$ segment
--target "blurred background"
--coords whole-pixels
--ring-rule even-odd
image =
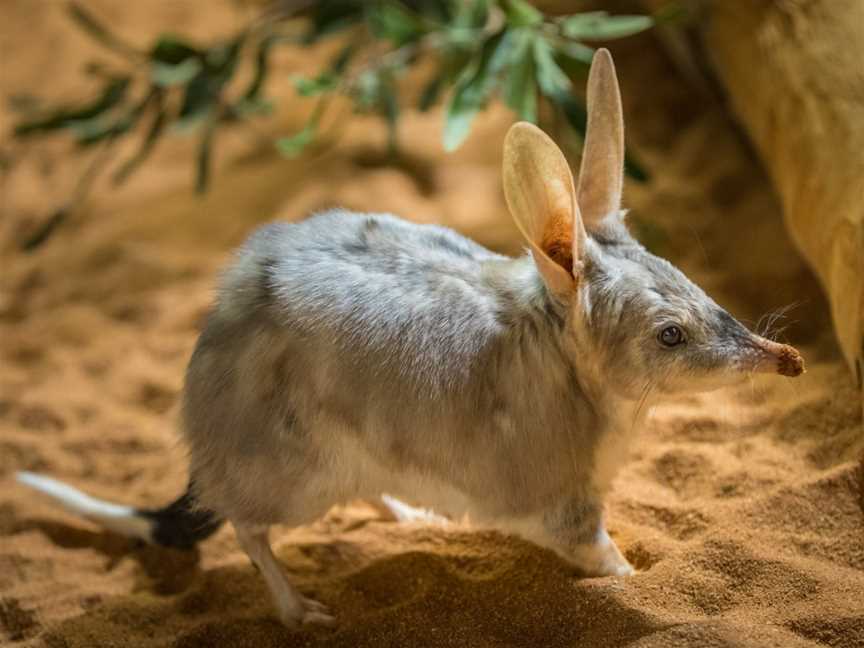
[[[0,547],[0,638],[21,645],[342,645],[346,646],[857,645],[864,641],[861,400],[864,182],[864,4],[853,0],[714,0],[584,2],[145,0],[3,0],[0,10]],[[395,213],[416,222],[445,224],[500,252],[519,254],[524,246],[507,212],[500,183],[501,144],[508,125],[520,118],[536,121],[556,138],[577,170],[584,119],[583,91],[592,49],[602,45],[613,51],[623,94],[629,166],[624,198],[632,231],[651,251],[670,259],[743,322],[803,350],[809,372],[796,382],[772,377],[658,406],[608,504],[610,530],[640,573],[629,581],[577,580],[558,558],[517,539],[461,528],[396,527],[359,502],[335,509],[316,525],[277,534],[277,554],[302,587],[341,613],[337,630],[287,631],[271,617],[266,591],[226,528],[194,554],[136,546],[56,511],[12,484],[14,470],[44,471],[109,499],[143,505],[167,503],[185,485],[185,457],[173,431],[185,364],[211,302],[216,274],[255,226],[276,219],[296,220],[328,207]]]

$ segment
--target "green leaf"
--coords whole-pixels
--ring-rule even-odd
[[[300,155],[303,151],[314,139],[317,133],[317,120],[313,119],[300,131],[292,136],[280,138],[276,143],[277,148],[282,155],[288,158],[294,158]]]
[[[481,107],[464,101],[462,102],[457,94],[448,107],[445,124],[444,141],[443,139],[445,151],[451,152],[457,149],[467,137],[470,132],[472,122],[474,118],[479,111]]]
[[[487,65],[489,75],[498,75],[508,67],[514,61],[514,44],[518,39],[518,33],[524,30],[518,29],[509,29],[505,28],[485,40],[481,52],[481,66],[485,64],[482,61],[488,59]]]
[[[553,96],[562,92],[569,92],[572,85],[570,80],[557,64],[554,58],[552,46],[543,37],[539,37],[534,40],[534,55],[536,66],[537,82],[544,95]]]
[[[562,33],[567,37],[577,40],[610,40],[633,35],[651,27],[653,23],[651,16],[633,15],[621,15],[611,16],[606,12],[599,11],[573,15],[566,18],[561,22]]]
[[[338,87],[338,78],[329,72],[324,72],[316,78],[312,79],[296,75],[292,77],[292,81],[298,94],[304,97],[310,97],[330,92],[334,90]]]
[[[89,104],[75,107],[69,106],[61,106],[51,113],[41,118],[17,124],[14,129],[14,134],[19,137],[27,136],[35,133],[53,131],[67,127],[74,122],[93,119],[121,103],[125,97],[131,81],[129,76],[111,78],[104,84],[103,89],[99,96]]]
[[[524,85],[519,94],[514,91],[511,93],[508,104],[517,114],[521,120],[536,124],[538,108],[533,66],[527,64],[523,71],[524,76],[522,79]]]
[[[108,138],[112,138],[127,132],[132,128],[134,121],[132,113],[126,113],[120,116],[102,115],[90,119],[75,121],[68,124],[69,129],[74,135],[78,145],[86,147]]]
[[[452,96],[447,108],[444,135],[444,149],[451,152],[459,147],[470,131],[471,125],[475,116],[485,104],[499,80],[498,73],[502,68],[509,53],[508,41],[504,37],[507,32],[501,31],[490,38],[483,44],[478,58],[463,74],[457,82]]]
[[[535,62],[533,52],[533,42],[536,36],[530,29],[518,29],[514,34],[514,43],[512,47],[512,62],[505,80],[503,92],[506,105],[516,112],[520,119],[534,123],[537,121],[537,104],[535,70]]]
[[[381,92],[379,74],[377,70],[367,70],[360,74],[355,83],[352,89],[352,93],[355,99],[355,106],[357,110],[361,112],[369,110],[379,105]]]
[[[529,3],[524,0],[501,0],[500,3],[505,13],[508,24],[514,27],[524,27],[540,25],[543,21],[543,14]]]
[[[595,49],[578,42],[572,41],[560,41],[555,44],[555,50],[558,56],[559,65],[567,72],[571,74],[578,72],[583,73],[589,68],[592,61]]]
[[[241,34],[240,36],[230,41],[218,44],[208,49],[204,53],[204,57],[205,65],[214,71],[223,74],[230,74],[235,66],[240,47],[246,34]]]
[[[161,87],[168,87],[187,84],[200,72],[202,65],[200,61],[196,58],[189,58],[178,64],[170,64],[154,61],[151,66],[151,78],[154,84]]]
[[[302,40],[307,44],[313,44],[322,38],[345,29],[361,21],[364,16],[363,4],[357,0],[329,0],[325,2],[315,2],[311,10],[310,25]]]
[[[202,51],[183,39],[171,34],[162,34],[157,41],[149,53],[149,57],[152,61],[162,63],[169,65],[178,65],[191,58],[201,58],[203,54]]]
[[[88,11],[83,8],[78,2],[70,1],[67,6],[70,17],[85,31],[92,37],[103,45],[128,57],[138,58],[139,54],[136,49],[112,33]]]
[[[370,30],[376,38],[392,41],[398,47],[416,39],[425,32],[423,22],[408,11],[398,2],[386,0],[376,0],[365,5],[366,15]]]
[[[426,112],[436,103],[444,86],[444,76],[439,74],[432,78],[424,87],[421,93],[420,99],[418,103],[418,107],[421,112]]]
[[[328,69],[320,73],[317,77],[310,78],[295,74],[291,79],[298,94],[304,97],[310,97],[333,92],[339,89],[342,77],[356,50],[352,43],[341,49],[331,62]]]
[[[202,69],[185,87],[178,122],[182,128],[192,127],[200,123],[202,119],[208,116],[215,106],[217,96],[212,79],[208,75],[206,70]]]
[[[183,129],[193,127],[212,115],[219,104],[223,88],[234,72],[243,36],[243,35],[208,50],[203,57],[204,65],[200,70],[186,85],[179,115],[178,125]]]
[[[489,0],[461,0],[452,3],[455,12],[449,20],[443,21],[442,30],[451,47],[475,49],[479,38],[483,37],[482,30],[488,21],[489,13]]]
[[[465,29],[476,30],[485,26],[488,20],[489,6],[489,0],[463,0],[457,3],[457,10],[452,22],[455,28],[460,29]]]
[[[101,114],[89,119],[70,122],[68,126],[75,135],[79,146],[86,147],[107,139],[113,139],[128,132],[135,126],[142,115],[151,102],[161,97],[161,90],[152,89],[144,98],[120,114],[112,113]]]
[[[236,121],[249,116],[260,115],[268,115],[273,113],[275,106],[273,102],[266,99],[253,97],[249,98],[244,97],[230,106],[230,111],[226,111],[222,118],[226,121]]]

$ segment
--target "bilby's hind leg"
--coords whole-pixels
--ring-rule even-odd
[[[335,618],[329,614],[326,607],[320,603],[302,596],[289,582],[284,571],[274,555],[270,546],[267,527],[247,527],[235,524],[234,526],[239,543],[255,566],[259,569],[271,593],[280,620],[287,626],[309,623],[331,625],[335,623]]]

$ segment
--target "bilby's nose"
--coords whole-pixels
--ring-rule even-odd
[[[798,350],[789,345],[774,342],[753,334],[751,341],[757,352],[758,356],[754,369],[758,372],[767,373],[774,373],[795,378],[805,372],[804,361]]]

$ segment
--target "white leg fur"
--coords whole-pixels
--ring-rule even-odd
[[[596,535],[593,542],[574,546],[569,551],[571,560],[588,576],[628,576],[634,574],[634,569],[622,554],[604,527],[602,525]]]
[[[584,495],[565,500],[545,513],[539,526],[539,536],[537,540],[555,550],[581,570],[585,575],[594,577],[631,575],[635,572],[606,531],[602,504],[598,498]]]
[[[241,546],[262,574],[271,593],[280,620],[288,627],[300,624],[313,623],[325,625],[335,624],[335,618],[327,613],[327,608],[323,604],[303,596],[291,585],[281,566],[275,557],[270,546],[267,528],[253,528],[235,525],[236,535]]]
[[[387,519],[391,519],[398,522],[424,522],[429,524],[446,525],[450,522],[446,518],[437,514],[430,509],[417,508],[409,505],[396,498],[385,493],[380,496],[380,505],[376,506],[384,515]]]

